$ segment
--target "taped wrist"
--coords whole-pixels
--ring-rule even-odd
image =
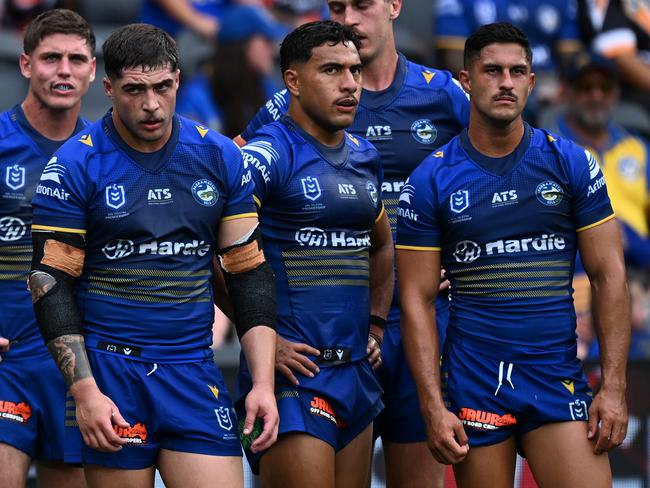
[[[257,326],[266,326],[276,329],[276,306],[275,283],[273,272],[264,257],[260,237],[260,232],[257,227],[245,240],[221,250],[219,257],[229,295],[233,305],[235,318],[235,328],[240,339],[250,329]]]
[[[82,235],[63,233],[47,233],[35,232],[32,237],[34,249],[32,261],[32,270],[29,276],[28,282],[37,321],[46,344],[52,340],[63,335],[83,334],[82,319],[75,302],[74,293],[77,277],[80,276],[83,265],[84,254],[83,247],[85,243]]]

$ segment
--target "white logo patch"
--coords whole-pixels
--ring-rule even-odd
[[[21,188],[25,185],[25,168],[16,164],[13,165],[6,168],[6,173],[5,182],[8,187],[13,190],[17,190]]]
[[[22,220],[16,217],[4,217],[0,219],[0,241],[7,242],[17,241],[23,237],[26,231],[26,225]]]
[[[40,181],[45,181],[50,180],[60,184],[60,178],[64,175],[66,170],[64,166],[58,163],[56,155],[50,159],[50,161],[46,165],[41,176]]]

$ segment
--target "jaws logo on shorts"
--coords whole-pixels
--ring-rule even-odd
[[[32,414],[31,406],[28,403],[24,402],[17,403],[9,401],[0,401],[0,419],[8,420],[23,424],[27,423]]]
[[[343,428],[343,423],[337,419],[336,414],[333,408],[329,402],[322,398],[314,396],[310,404],[310,414],[317,415],[323,417],[337,425],[339,428]]]
[[[502,415],[464,407],[459,412],[458,416],[464,425],[481,430],[496,430],[503,427],[511,426],[517,424],[517,421],[513,414],[507,413]]]
[[[141,445],[145,444],[148,436],[146,425],[139,422],[134,425],[126,428],[122,428],[115,425],[113,427],[118,436],[126,440],[127,444]]]

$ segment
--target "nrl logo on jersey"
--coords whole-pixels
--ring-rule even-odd
[[[25,186],[25,168],[16,164],[6,167],[5,182],[8,187],[13,190],[18,190]]]
[[[450,195],[450,208],[452,212],[457,213],[461,213],[466,210],[469,206],[469,192],[466,190],[458,190]]]
[[[316,177],[309,176],[301,179],[301,182],[304,196],[309,200],[314,201],[320,198],[322,194],[320,185]]]
[[[105,200],[108,207],[116,210],[120,208],[126,204],[125,190],[123,185],[117,185],[113,183],[105,188]]]

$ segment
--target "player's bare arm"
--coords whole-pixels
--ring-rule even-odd
[[[381,365],[381,347],[383,339],[385,320],[388,314],[392,300],[394,284],[394,250],[391,230],[386,212],[382,209],[381,213],[372,230],[369,263],[369,275],[371,304],[370,327],[367,350],[370,363],[374,369]]]
[[[272,272],[264,257],[260,239],[257,218],[252,216],[238,219],[222,221],[219,230],[219,257],[229,295],[233,303],[235,326],[252,375],[253,387],[245,399],[246,417],[243,431],[243,435],[250,435],[253,431],[254,422],[259,418],[263,423],[263,429],[260,435],[252,442],[251,449],[256,452],[267,449],[276,441],[279,422],[274,390],[274,369],[276,344],[275,321],[275,286]]]
[[[81,317],[74,300],[74,286],[83,269],[85,241],[82,234],[63,232],[33,232],[34,253],[29,282],[34,308],[39,326],[49,351],[62,374],[65,382],[76,402],[79,427],[85,443],[95,449],[110,452],[118,451],[125,441],[118,436],[113,429],[113,423],[128,428],[128,423],[122,418],[116,405],[107,397],[100,392],[92,375],[85,347]]]
[[[628,416],[625,397],[626,383],[626,366],[631,332],[629,291],[626,282],[625,268],[619,229],[616,221],[612,219],[602,224],[578,233],[580,254],[591,283],[593,299],[596,330],[600,347],[602,378],[602,385],[589,410],[589,438],[594,440],[594,452],[598,454],[609,450],[621,444],[626,437]]]
[[[398,282],[402,315],[401,326],[405,351],[416,384],[422,415],[425,421],[429,448],[437,461],[446,464],[453,464],[462,461],[469,451],[466,434],[460,420],[446,408],[442,399],[439,360],[439,349],[435,318],[435,301],[439,287],[440,265],[440,251],[420,251],[397,249],[396,253]]]

